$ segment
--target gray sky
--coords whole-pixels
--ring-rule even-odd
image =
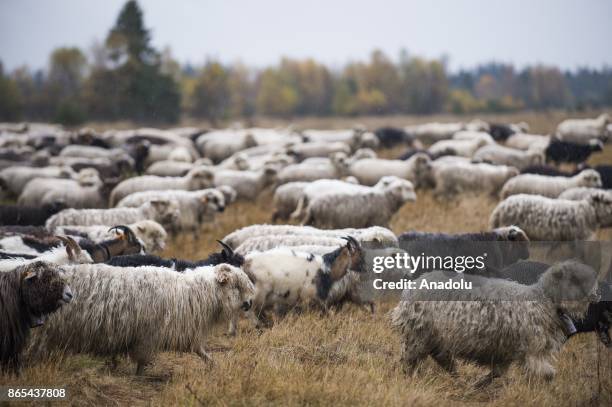
[[[239,61],[258,67],[276,63],[281,56],[298,57],[312,57],[337,68],[350,60],[365,59],[373,49],[378,48],[395,58],[403,47],[412,54],[430,57],[448,56],[451,69],[474,66],[487,61],[513,62],[519,66],[537,63],[554,64],[563,68],[612,66],[612,0],[390,0],[139,0],[144,10],[146,24],[152,31],[154,45],[159,48],[169,45],[178,61],[199,64],[211,57],[227,62]],[[37,68],[45,67],[50,51],[59,46],[79,46],[87,51],[95,39],[103,41],[125,0],[0,0],[0,59],[9,70],[24,64]]]

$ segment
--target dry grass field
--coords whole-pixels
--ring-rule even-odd
[[[224,335],[225,326],[220,326],[210,336],[209,347],[216,362],[211,368],[194,355],[166,353],[160,355],[143,377],[133,376],[134,364],[124,358],[116,371],[111,371],[105,360],[82,355],[58,357],[25,369],[20,378],[0,376],[0,385],[68,386],[72,405],[256,405],[382,405],[387,406],[426,405],[481,405],[485,403],[500,406],[528,405],[555,406],[612,405],[612,351],[603,347],[594,334],[583,335],[571,339],[560,354],[557,377],[550,383],[529,383],[516,368],[484,390],[475,390],[473,385],[486,371],[469,364],[460,364],[460,377],[451,377],[429,360],[417,376],[407,377],[402,374],[399,364],[399,338],[390,330],[387,313],[395,304],[380,304],[374,316],[356,307],[347,307],[341,312],[325,317],[309,312],[289,316],[263,332],[257,332],[242,320],[238,336],[233,339]],[[487,227],[488,216],[497,202],[485,197],[472,197],[448,204],[438,203],[429,193],[419,193],[417,203],[405,205],[392,220],[391,226],[395,233],[410,229],[456,232],[481,230]],[[240,226],[270,221],[271,191],[265,191],[256,202],[243,202],[232,205],[214,223],[203,228],[199,240],[189,236],[178,237],[170,243],[165,255],[192,258],[203,257],[217,248],[215,241]],[[498,118],[502,120],[524,120],[530,123],[534,131],[547,132],[562,118],[560,112],[547,115],[527,115]],[[612,162],[612,145],[604,153],[593,157],[592,162]],[[612,240],[612,232],[600,231],[599,239]],[[383,151],[384,156],[396,156],[399,151]]]

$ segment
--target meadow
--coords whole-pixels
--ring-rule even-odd
[[[70,405],[220,405],[224,406],[293,405],[379,405],[383,406],[480,405],[485,402],[497,406],[531,405],[554,406],[612,405],[612,351],[603,346],[594,334],[581,335],[570,339],[560,354],[556,377],[551,383],[529,382],[516,367],[485,389],[475,390],[474,383],[487,371],[467,363],[459,363],[459,377],[451,377],[429,359],[417,376],[406,377],[399,366],[399,337],[390,330],[388,311],[396,304],[380,303],[374,315],[352,305],[326,317],[314,312],[296,313],[276,322],[272,328],[258,331],[242,320],[238,335],[232,338],[225,335],[226,325],[220,325],[210,336],[208,348],[216,362],[209,367],[195,355],[162,353],[140,378],[134,375],[134,365],[126,358],[121,360],[117,370],[112,370],[105,360],[84,355],[64,356],[54,355],[47,361],[25,368],[20,378],[0,376],[0,386],[16,385],[57,386],[68,387]],[[396,234],[411,229],[426,231],[465,232],[486,230],[489,216],[497,202],[489,197],[464,197],[449,203],[440,203],[429,192],[419,192],[417,202],[405,205],[392,219],[391,228]],[[163,255],[196,259],[218,249],[215,240],[242,226],[270,221],[272,190],[263,192],[255,202],[236,202],[218,216],[216,222],[203,227],[197,239],[190,235],[178,236],[170,241]],[[359,121],[369,127],[385,124],[395,125],[435,120],[439,117],[415,118],[391,117],[387,118],[333,119],[304,119],[295,124],[301,127],[347,127]],[[566,115],[561,112],[483,116],[483,120],[527,121],[534,132],[549,132]],[[608,145],[604,152],[593,156],[590,163],[612,163],[612,145]],[[599,240],[612,240],[612,232],[609,228],[598,233]],[[396,157],[402,149],[379,151],[382,157]],[[279,122],[262,120],[257,125],[279,125]]]

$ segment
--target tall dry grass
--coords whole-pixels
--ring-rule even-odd
[[[523,405],[556,406],[612,405],[612,351],[604,348],[593,333],[572,338],[561,352],[557,365],[558,375],[551,383],[529,383],[516,367],[484,390],[475,390],[473,384],[486,371],[471,364],[461,363],[458,378],[451,377],[431,361],[426,362],[419,376],[407,377],[402,374],[398,361],[399,339],[390,329],[387,314],[394,304],[383,302],[373,316],[356,307],[348,307],[341,312],[324,317],[316,313],[291,314],[263,332],[255,331],[243,320],[237,338],[225,337],[225,326],[216,327],[211,333],[208,346],[215,360],[214,367],[209,367],[193,354],[162,353],[142,378],[133,375],[135,367],[128,359],[122,359],[116,372],[111,370],[105,360],[84,355],[56,356],[46,362],[26,368],[20,378],[0,375],[0,385],[68,386],[70,399],[66,404],[83,406],[114,405],[324,405],[381,405],[388,406],[423,405],[429,406],[489,404],[499,406],[519,406]],[[497,201],[487,197],[465,197],[452,203],[439,203],[427,192],[419,194],[417,203],[405,205],[392,219],[391,228],[397,233],[410,229],[453,232],[482,230],[487,227],[488,218]],[[194,259],[203,257],[217,248],[215,241],[241,226],[270,221],[271,191],[265,191],[256,202],[241,202],[231,206],[212,224],[203,227],[198,238],[189,235],[178,237],[170,242],[165,255]],[[594,156],[592,161],[612,163],[612,147],[608,146],[605,153]],[[599,239],[612,240],[612,234],[607,230],[599,233]]]

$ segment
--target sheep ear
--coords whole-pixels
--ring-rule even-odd
[[[561,280],[563,276],[563,271],[561,270],[556,270],[552,272],[552,277],[556,280]]]
[[[38,276],[36,272],[34,271],[29,271],[25,273],[23,277],[24,281],[30,280],[35,278]]]
[[[226,285],[229,280],[229,273],[224,269],[218,269],[216,272],[216,280],[219,284],[220,285]]]

